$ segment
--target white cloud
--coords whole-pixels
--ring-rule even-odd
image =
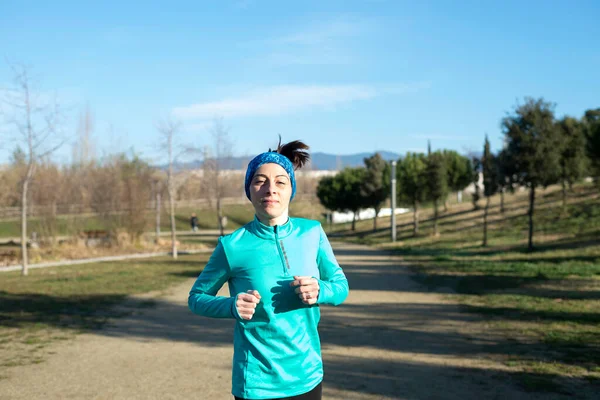
[[[247,43],[260,49],[256,53],[268,52],[257,57],[256,62],[262,65],[271,65],[276,67],[294,65],[345,65],[357,62],[358,58],[352,50],[352,44],[354,40],[372,31],[375,24],[364,18],[355,17],[350,15],[340,15],[329,19],[308,23],[303,26],[271,38]]]
[[[292,44],[308,46],[313,45],[320,45],[334,40],[346,38],[359,35],[367,30],[369,25],[366,21],[345,16],[340,16],[322,23],[314,24],[306,29],[273,40],[274,43],[287,45]]]
[[[183,119],[205,119],[217,116],[228,118],[237,117],[282,115],[312,109],[327,110],[341,104],[367,100],[383,95],[405,93],[419,90],[428,86],[418,82],[400,85],[395,84],[378,87],[371,85],[288,85],[268,87],[253,91],[239,96],[211,102],[207,102],[178,107],[174,108],[172,112],[175,117]]]
[[[196,118],[211,118],[215,116],[230,117],[279,115],[310,108],[328,108],[342,103],[373,98],[377,92],[368,86],[354,85],[322,86],[315,85],[307,86],[286,85],[288,86],[276,86],[262,89],[243,95],[239,97],[175,108],[172,113],[177,117],[185,119]]]

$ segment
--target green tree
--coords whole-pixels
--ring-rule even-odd
[[[409,153],[403,159],[398,161],[397,170],[397,178],[398,186],[397,190],[400,201],[410,204],[413,208],[413,235],[417,237],[419,230],[419,206],[426,199],[427,189],[426,171],[427,165],[427,159],[425,155],[421,153]]]
[[[502,126],[505,136],[506,147],[514,164],[516,173],[515,177],[518,183],[530,189],[529,202],[529,231],[528,250],[533,251],[533,244],[535,191],[538,186],[546,187],[558,181],[560,176],[561,142],[561,136],[555,124],[554,111],[554,105],[541,99],[526,98],[525,103],[515,107],[514,113],[505,117],[502,121]]]
[[[453,150],[443,150],[442,154],[445,162],[447,177],[448,189],[453,192],[458,192],[464,190],[472,181],[472,171],[473,169],[470,158],[464,156]],[[447,211],[447,200],[443,203]]]
[[[375,212],[375,216],[373,222],[373,231],[377,230],[377,217],[384,203],[389,197],[390,192],[389,171],[386,175],[386,169],[390,169],[388,163],[383,159],[379,153],[375,153],[373,156],[363,159],[366,167],[365,176],[361,188],[361,195],[364,200],[364,208],[374,208]]]
[[[338,192],[335,189],[335,182],[333,176],[327,176],[320,179],[317,186],[316,193],[319,200],[322,205],[327,209],[331,211],[337,211],[339,202],[336,197]]]
[[[600,187],[600,108],[592,109],[586,111],[583,118],[584,126],[587,142],[586,148],[589,159],[591,162],[591,172],[598,186]]]
[[[322,205],[332,211],[353,212],[352,230],[355,231],[355,224],[358,211],[364,207],[365,202],[364,198],[361,194],[362,183],[365,178],[366,173],[366,169],[361,167],[355,168],[346,167],[333,177],[322,178],[317,187],[317,195]]]
[[[560,161],[560,179],[562,186],[562,193],[563,209],[566,208],[567,196],[567,184],[571,189],[573,184],[583,178],[588,166],[588,161],[586,151],[586,139],[583,124],[575,118],[565,117],[557,122],[557,128],[562,137],[563,146]]]
[[[484,151],[481,160],[481,164],[483,176],[484,194],[486,198],[483,220],[483,247],[487,246],[487,223],[490,199],[498,190],[499,187],[498,182],[498,165],[490,149],[490,143],[486,134],[484,145]]]
[[[338,184],[339,180],[336,180],[334,176],[327,176],[320,179],[317,186],[316,191],[317,196],[321,204],[327,209],[331,211],[342,211],[341,207],[342,201],[339,199],[342,194]]]
[[[445,162],[443,154],[440,152],[436,152],[432,153],[429,145],[426,167],[426,172],[427,192],[430,200],[433,201],[434,207],[434,235],[438,236],[438,208],[439,202],[447,196],[448,190],[447,175]]]
[[[355,226],[357,215],[360,209],[365,208],[365,200],[361,193],[362,182],[364,181],[366,173],[366,169],[361,167],[353,168],[347,167],[335,176],[339,181],[339,185],[342,194],[340,197],[342,204],[342,210],[352,212],[353,214],[352,227],[352,231],[355,231]]]

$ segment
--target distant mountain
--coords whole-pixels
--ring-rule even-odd
[[[375,153],[360,153],[348,155],[338,155],[319,152],[311,153],[311,162],[309,168],[316,170],[335,170],[339,168],[364,166],[363,159],[371,156]],[[245,156],[243,157],[235,157],[220,160],[219,164],[222,169],[226,169],[241,170],[245,169],[251,158]],[[190,162],[177,164],[177,169],[197,169],[202,168],[202,161],[198,160]],[[377,151],[385,160],[396,160],[400,158],[400,155],[392,152],[384,151]],[[160,168],[167,168],[161,164]]]
[[[360,153],[348,155],[337,155],[319,152],[311,153],[312,162],[310,167],[315,170],[334,170],[346,167],[353,167],[364,166],[364,159],[373,155],[375,153]],[[385,160],[396,160],[400,158],[399,154],[386,151],[377,151]]]

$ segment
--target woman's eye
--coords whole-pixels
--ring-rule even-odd
[[[287,182],[278,181],[277,184],[280,185],[285,185],[286,183]]]

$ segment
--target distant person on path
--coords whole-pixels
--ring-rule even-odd
[[[309,158],[308,146],[298,140],[281,146],[281,140],[276,150],[260,154],[249,163],[245,179],[245,191],[255,210],[255,219],[231,234],[221,237],[209,261],[191,289],[188,301],[189,307],[195,314],[217,318],[233,318],[237,320],[234,330],[234,351],[232,377],[232,393],[236,400],[261,399],[275,399],[320,400],[322,391],[323,367],[320,341],[317,329],[322,304],[340,305],[346,298],[349,290],[347,280],[334,255],[330,244],[319,222],[305,219],[289,217],[289,204],[296,192],[295,170],[303,166]],[[215,296],[226,281],[228,285],[231,297]]]
[[[190,222],[191,228],[193,232],[196,232],[198,229],[198,219],[195,212],[191,214]]]

